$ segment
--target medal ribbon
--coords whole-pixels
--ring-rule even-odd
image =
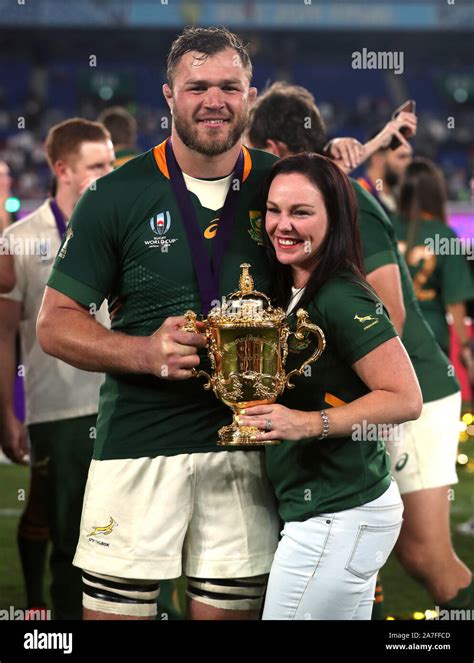
[[[166,161],[175,198],[179,209],[190,247],[197,278],[201,297],[201,313],[207,315],[211,308],[212,300],[219,300],[219,275],[223,257],[230,241],[236,214],[237,204],[243,177],[244,159],[242,148],[235,165],[230,185],[219,220],[217,231],[213,243],[211,260],[209,258],[193,204],[182,173],[173,151],[171,138],[166,142]]]
[[[62,213],[57,204],[56,200],[53,197],[50,201],[50,207],[55,219],[56,224],[61,241],[62,240],[66,231],[66,227],[67,225],[65,221]]]

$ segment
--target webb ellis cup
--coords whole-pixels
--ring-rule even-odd
[[[273,308],[269,298],[264,294],[254,290],[254,282],[249,272],[250,264],[243,263],[239,284],[239,290],[229,295],[222,306],[212,309],[204,323],[212,375],[204,371],[193,369],[194,376],[208,378],[204,388],[208,390],[212,388],[217,397],[234,411],[233,424],[220,428],[218,444],[223,446],[244,445],[279,444],[280,440],[256,441],[254,436],[262,431],[255,427],[239,425],[238,416],[243,409],[256,405],[273,404],[285,388],[295,388],[290,379],[296,375],[301,375],[306,367],[317,360],[325,348],[325,338],[321,329],[309,321],[308,314],[302,309],[297,310],[297,326],[295,332],[290,332],[284,311],[280,308]],[[284,369],[288,353],[288,339],[292,334],[299,341],[304,340],[307,332],[314,334],[317,340],[316,349],[300,367],[286,374]],[[196,324],[196,313],[188,310],[185,315],[187,322],[182,330],[199,333]]]

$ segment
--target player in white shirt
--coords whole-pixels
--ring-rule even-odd
[[[54,259],[62,243],[73,208],[84,190],[93,184],[95,180],[111,171],[114,155],[109,133],[101,124],[75,118],[56,125],[49,131],[45,146],[49,164],[57,183],[56,198],[49,198],[35,211],[24,219],[8,227],[2,235],[9,257],[14,263],[16,282],[10,291],[0,295],[0,352],[2,367],[0,374],[0,426],[3,451],[14,463],[31,465],[29,499],[19,525],[18,544],[25,580],[28,608],[37,608],[43,605],[43,573],[48,540],[52,541],[51,563],[52,579],[51,591],[55,618],[64,619],[81,618],[82,595],[81,573],[71,564],[77,541],[84,488],[92,452],[99,393],[103,378],[101,374],[82,371],[43,353],[36,338],[36,320]],[[21,343],[21,369],[25,375],[26,420],[24,424],[16,418],[14,407],[14,386],[16,370],[16,337],[19,332]],[[90,312],[103,324],[108,325],[108,313],[102,310]]]

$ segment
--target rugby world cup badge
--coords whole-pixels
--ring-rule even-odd
[[[164,236],[169,231],[171,223],[171,217],[169,211],[165,211],[157,214],[150,219],[150,226],[152,230],[156,235],[160,236]]]
[[[170,246],[172,246],[177,240],[177,238],[170,238],[166,236],[170,229],[171,225],[171,216],[169,211],[165,211],[156,214],[149,219],[149,225],[154,235],[152,239],[145,240],[145,245],[149,248],[159,248],[162,253],[167,253]]]

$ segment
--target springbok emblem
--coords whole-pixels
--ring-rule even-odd
[[[98,527],[94,526],[92,531],[86,537],[102,535],[106,536],[110,534],[115,526],[118,526],[118,523],[114,520],[112,516],[110,516],[110,521],[108,525],[104,526],[100,526]]]

